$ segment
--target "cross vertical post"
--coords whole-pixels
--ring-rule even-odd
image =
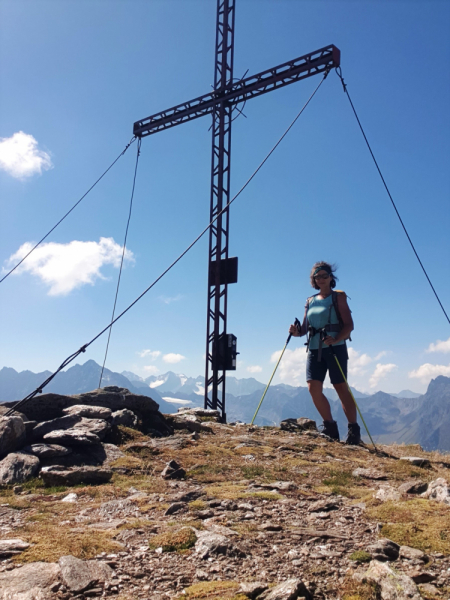
[[[209,233],[208,295],[206,360],[205,377],[205,408],[220,409],[222,421],[226,422],[225,403],[225,385],[226,381],[224,363],[220,361],[219,338],[225,339],[227,331],[227,306],[228,284],[220,263],[228,260],[229,244],[229,207],[216,220]],[[230,198],[230,165],[232,110],[233,105],[225,97],[214,106],[212,132],[212,151],[210,221],[214,219],[228,203]],[[225,96],[226,89],[233,84],[234,33],[235,17],[235,0],[218,0],[216,36],[214,92],[218,96]]]

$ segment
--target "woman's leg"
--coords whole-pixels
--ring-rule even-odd
[[[323,382],[316,380],[308,380],[308,388],[316,408],[324,421],[333,421],[330,405],[328,399],[324,396],[323,391]]]
[[[338,383],[333,385],[341,401],[342,407],[349,423],[356,423],[357,419],[357,412],[355,404],[351,395],[349,391],[346,383]]]

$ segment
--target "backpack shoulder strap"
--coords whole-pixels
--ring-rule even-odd
[[[346,295],[344,291],[340,290],[332,290],[332,305],[334,306],[337,318],[338,318],[339,324],[342,328],[343,324],[343,320],[340,313],[338,303],[338,294],[342,294]]]

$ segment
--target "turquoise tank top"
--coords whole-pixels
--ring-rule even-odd
[[[307,314],[307,318],[310,325],[316,329],[320,329],[324,327],[329,323],[334,324],[340,324],[336,314],[336,311],[332,302],[332,295],[331,295],[324,299],[318,299],[317,296],[312,297],[309,303]],[[309,347],[310,350],[317,350],[319,347],[320,334],[318,333],[311,337]],[[338,332],[329,332],[328,335],[334,338],[338,336]],[[345,339],[334,344],[336,346],[345,344]],[[330,316],[330,305],[331,307],[331,319]],[[326,349],[326,344],[322,346]]]

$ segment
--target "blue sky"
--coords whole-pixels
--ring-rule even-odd
[[[236,376],[268,379],[294,316],[302,317],[305,298],[312,293],[307,276],[313,262],[322,259],[338,263],[339,287],[348,293],[355,323],[351,354],[350,382],[363,391],[424,390],[432,377],[450,374],[450,329],[418,265],[383,188],[336,75],[332,72],[293,130],[231,209],[231,254],[239,257],[239,282],[229,290],[229,331],[237,335],[240,362]],[[107,1],[103,0],[3,0],[0,5],[0,119],[1,267],[6,270],[26,244],[37,241],[88,188],[131,139],[134,121],[210,91],[213,77],[216,2],[212,0]],[[252,74],[332,43],[341,49],[342,70],[355,105],[406,226],[446,308],[450,308],[449,256],[450,54],[450,3],[443,1],[354,1],[236,0],[235,75]],[[20,270],[0,285],[1,330],[0,366],[37,371],[56,368],[64,358],[96,335],[108,323],[112,308],[132,182],[136,143],[107,176]],[[129,255],[123,274],[117,309],[125,308],[207,225],[209,213],[211,135],[209,116],[144,139],[128,240]],[[107,366],[114,371],[131,370],[143,376],[172,370],[194,376],[204,373],[206,310],[207,240],[206,236],[113,330]],[[319,81],[316,77],[249,101],[242,116],[232,124],[232,191],[236,192],[275,143]],[[304,341],[292,340],[275,380],[304,386]],[[82,358],[102,362],[106,340],[103,336]]]

